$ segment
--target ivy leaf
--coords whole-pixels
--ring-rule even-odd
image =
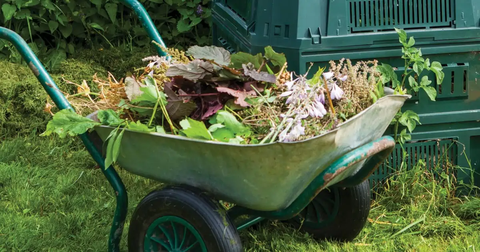
[[[15,13],[17,9],[15,5],[7,4],[9,3],[4,3],[1,8],[3,13],[4,19],[5,22],[11,19]]]
[[[103,125],[116,126],[121,125],[124,121],[125,120],[121,119],[117,113],[115,113],[115,111],[111,109],[106,109],[108,110],[99,110],[97,114],[97,117],[99,120]]]
[[[187,117],[187,118],[183,120],[179,123],[182,128],[181,132],[185,134],[187,137],[191,138],[209,140],[213,140],[213,138],[209,131],[207,129],[205,125],[202,121],[197,121]]]
[[[196,82],[198,80],[203,78],[207,75],[211,74],[214,70],[213,63],[207,62],[200,60],[196,59],[186,64],[178,64],[170,66],[166,72],[166,76],[169,77],[181,76],[186,79]]]
[[[444,76],[443,68],[440,62],[435,61],[431,63],[430,70],[434,72],[436,76],[436,78],[437,84],[441,84],[443,82]]]
[[[192,46],[187,50],[187,54],[195,58],[196,59],[201,59],[212,60],[216,63],[223,66],[228,66],[231,62],[231,57],[230,52],[221,47],[213,46]]]
[[[270,60],[273,64],[273,65],[283,67],[286,61],[286,58],[284,54],[282,53],[276,53],[271,46],[267,46],[266,48],[265,46],[265,57]]]
[[[431,101],[435,101],[437,94],[437,93],[436,89],[430,86],[422,86],[422,87],[427,94],[431,100]]]
[[[276,83],[276,79],[275,75],[267,73],[268,72],[257,72],[254,68],[253,69],[254,65],[250,63],[247,65],[243,64],[242,66],[244,70],[244,75],[248,76],[257,81],[262,81],[272,83]]]
[[[247,91],[235,90],[230,88],[224,87],[216,87],[217,91],[222,93],[226,93],[230,95],[235,97],[235,104],[239,105],[243,107],[249,107],[250,105],[244,100],[250,95],[252,96],[256,94],[255,90]]]
[[[255,69],[259,69],[262,64],[263,60],[263,57],[261,53],[255,54],[257,55],[252,55],[248,53],[242,52],[238,52],[232,55],[231,56],[231,66],[234,68],[241,69],[243,64],[245,64],[252,63],[255,67]]]
[[[418,122],[419,125],[420,123],[418,114],[411,110],[406,110],[399,119],[399,123],[407,127],[410,133],[414,130]]]
[[[74,136],[82,134],[86,132],[90,129],[101,124],[98,122],[96,122],[91,119],[79,115],[72,110],[65,109],[59,111],[53,116],[52,120],[49,121],[47,125],[46,131],[41,134],[41,136],[48,136],[52,134],[52,133],[56,133],[62,138],[66,137],[67,135]]]

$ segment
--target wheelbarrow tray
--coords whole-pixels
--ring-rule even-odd
[[[123,137],[117,162],[123,168],[135,174],[165,183],[186,184],[209,192],[218,198],[253,210],[270,211],[282,209],[290,205],[309,184],[317,176],[331,164],[349,152],[382,136],[395,115],[409,96],[390,95],[382,98],[365,110],[346,121],[330,132],[307,140],[291,143],[276,143],[252,145],[245,145],[199,140],[173,135],[154,133],[143,133],[125,130]],[[114,128],[107,126],[99,126],[94,128],[103,142]],[[353,174],[361,168],[363,161],[349,167],[349,172],[343,174]],[[335,180],[330,181],[329,185],[339,182],[341,175]]]

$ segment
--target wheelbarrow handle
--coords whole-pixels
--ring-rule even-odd
[[[113,188],[115,192],[117,200],[117,204],[116,208],[108,245],[109,251],[119,251],[119,244],[127,211],[128,201],[127,193],[123,183],[117,173],[111,165],[108,169],[104,169],[105,163],[100,151],[96,148],[86,133],[79,136],[86,148],[94,159],[100,166],[103,173]],[[10,42],[14,45],[44,88],[47,93],[59,109],[69,109],[74,110],[72,106],[61,92],[56,84],[34,53],[22,37],[13,31],[9,29],[0,26],[0,39],[4,39]]]
[[[121,2],[128,6],[133,10],[134,10],[139,19],[147,33],[151,39],[159,44],[163,47],[166,48],[166,46],[154,24],[152,20],[143,5],[137,0],[121,0]],[[163,51],[160,47],[156,46],[156,49],[160,57],[161,56],[167,56],[167,53]]]

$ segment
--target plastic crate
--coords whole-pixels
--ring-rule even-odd
[[[394,27],[405,29],[409,36],[415,36],[416,47],[421,48],[424,56],[443,64],[445,75],[444,82],[440,86],[431,75],[438,93],[436,102],[432,102],[425,93],[415,94],[405,105],[403,110],[413,110],[419,114],[422,125],[417,126],[412,137],[412,142],[405,144],[406,151],[413,156],[422,156],[427,160],[437,160],[439,153],[435,149],[438,144],[454,143],[456,147],[447,153],[452,164],[473,169],[480,172],[480,133],[480,87],[478,82],[480,72],[480,0],[346,0],[342,1],[324,0],[283,1],[277,0],[248,1],[242,0],[214,0],[213,15],[213,26],[214,44],[223,46],[232,52],[243,51],[255,54],[263,51],[265,46],[270,45],[277,51],[285,53],[289,62],[289,69],[303,74],[312,62],[315,70],[319,66],[329,66],[328,61],[348,58],[354,61],[375,59],[399,68],[399,75],[404,65],[401,55],[401,48]],[[371,176],[370,180],[373,185],[384,179],[399,167],[398,159],[393,158],[401,152],[399,145],[388,161]],[[473,178],[479,186],[480,176],[459,170],[456,178],[467,183]],[[417,161],[410,161],[409,167],[415,165]],[[386,134],[393,134],[390,129]],[[393,170],[386,167],[392,166]]]
[[[265,46],[270,45],[276,50],[285,53],[289,59],[289,69],[300,73],[305,71],[307,62],[319,62],[327,60],[338,54],[356,54],[360,51],[398,47],[398,35],[394,31],[394,27],[408,30],[408,34],[415,37],[417,45],[432,45],[436,46],[480,42],[480,1],[476,0],[344,0],[340,1],[324,0],[305,0],[299,1],[287,0],[213,0],[213,30],[214,44],[223,46],[232,52],[241,51],[255,53],[262,52]],[[440,46],[435,50],[441,50]]]

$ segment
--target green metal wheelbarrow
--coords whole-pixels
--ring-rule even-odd
[[[126,130],[123,137],[118,164],[129,172],[162,182],[165,186],[148,194],[138,205],[130,221],[128,240],[129,251],[242,251],[242,244],[237,232],[265,219],[284,220],[318,238],[329,238],[346,241],[354,239],[364,227],[370,208],[370,190],[367,178],[383,162],[393,149],[395,144],[392,137],[382,136],[398,110],[402,107],[408,96],[389,95],[380,99],[366,110],[338,126],[335,130],[308,140],[292,143],[278,143],[251,145],[238,145],[197,140],[178,136],[152,133],[148,134]],[[108,244],[109,251],[118,251],[127,211],[127,194],[125,186],[112,165],[105,170],[102,143],[113,128],[99,125],[94,131],[80,136],[88,151],[97,163],[115,191],[117,203]],[[10,41],[19,51],[48,94],[60,109],[73,109],[38,59],[22,38],[11,30],[0,27],[0,38]],[[165,45],[142,5],[135,0],[124,0],[137,14],[151,38],[159,44]],[[233,203],[233,207],[227,210],[220,204],[220,200]],[[165,56],[165,52],[158,48],[159,55]]]

